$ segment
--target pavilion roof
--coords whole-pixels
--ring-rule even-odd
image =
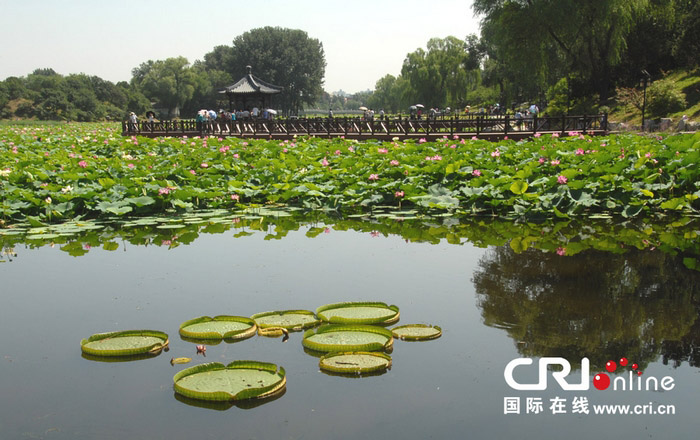
[[[223,89],[220,93],[233,94],[233,95],[244,94],[273,94],[280,93],[283,89],[283,87],[274,85],[266,82],[252,75],[252,71],[251,66],[247,66],[247,74],[237,82]]]

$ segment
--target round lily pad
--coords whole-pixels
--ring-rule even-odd
[[[82,340],[81,345],[82,352],[94,356],[132,356],[147,353],[154,354],[158,353],[169,344],[168,334],[159,331],[149,330],[128,330],[126,331],[121,331],[96,334]]]
[[[319,318],[326,322],[337,324],[373,324],[386,325],[394,323],[399,320],[399,308],[394,305],[388,305],[382,302],[344,302],[321,306],[315,311]]]
[[[214,317],[202,316],[182,323],[179,330],[181,336],[192,339],[244,339],[255,335],[257,328],[255,321],[250,318],[241,316],[220,315]]]
[[[264,398],[283,392],[286,385],[286,372],[283,368],[271,363],[252,361],[235,361],[225,366],[219,362],[202,364],[182,370],[173,377],[175,392],[190,398],[211,401],[234,401]]]
[[[279,327],[289,330],[302,330],[316,325],[321,322],[312,311],[304,310],[286,310],[284,311],[274,311],[255,314],[251,317],[257,324],[260,328]]]
[[[351,374],[374,373],[386,370],[391,367],[391,357],[385,353],[379,352],[338,352],[328,354],[322,357],[319,362],[319,366],[323,370],[335,373]]]
[[[441,328],[437,326],[421,324],[409,324],[392,328],[391,330],[394,337],[399,339],[412,341],[427,340],[439,338],[442,334]]]
[[[303,334],[302,345],[308,349],[323,352],[378,351],[388,349],[393,345],[393,336],[390,331],[382,327],[367,325],[328,325],[313,329],[309,329]]]

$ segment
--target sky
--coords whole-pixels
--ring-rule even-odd
[[[252,29],[267,26],[300,29],[322,43],[327,62],[324,89],[329,92],[344,91],[348,93],[374,89],[376,81],[388,74],[398,75],[407,54],[427,45],[428,40],[435,37],[443,38],[451,35],[464,40],[468,34],[479,34],[479,19],[472,14],[471,0],[355,0],[348,1],[290,0],[236,1],[130,0],[108,1],[63,0],[0,0],[0,8],[3,12],[0,27],[0,81],[12,76],[26,76],[38,68],[51,68],[60,74],[84,73],[114,82],[130,80],[132,69],[149,60],[161,60],[171,57],[184,56],[190,63],[201,59],[217,45],[231,45],[234,38]]]

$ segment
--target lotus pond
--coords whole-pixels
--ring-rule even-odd
[[[302,139],[284,145],[229,139],[121,139],[109,126],[68,125],[64,127],[0,127],[0,250],[1,309],[0,316],[0,438],[89,439],[161,439],[554,438],[697,438],[700,385],[700,223],[697,217],[697,136],[591,139],[577,134],[561,139],[538,137],[524,143],[447,140],[435,143],[358,144],[341,140]],[[375,328],[393,330],[413,323],[425,331],[439,327],[439,337],[421,341],[399,337],[380,355],[390,368],[363,375],[337,373],[349,362],[343,356],[331,357],[325,370],[318,368],[323,354],[303,346],[304,331],[288,331],[288,335],[202,340],[180,335],[181,324],[207,321],[196,317],[271,317],[270,311],[327,311],[326,305],[352,301],[380,301],[400,309],[400,321]],[[285,389],[268,399],[209,403],[176,393],[173,379],[182,371],[202,364],[249,365],[254,361],[284,368]],[[81,352],[81,340],[94,333],[148,328],[169,335],[168,349],[129,357],[92,356]],[[577,383],[588,358],[592,386],[580,391],[563,390],[551,377],[545,390],[517,391],[507,384],[503,373],[510,361],[521,357],[535,359],[531,367],[518,367],[514,379],[523,384],[537,382],[537,361],[545,356],[565,358],[573,368],[567,382]],[[602,405],[619,405],[645,414],[596,414]],[[627,390],[594,388],[602,371]],[[670,377],[675,385],[669,390],[645,380]],[[392,321],[392,313],[374,319]]]

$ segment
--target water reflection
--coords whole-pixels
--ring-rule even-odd
[[[609,359],[617,359],[621,356],[633,359],[644,369],[648,363],[661,356],[665,359],[698,361],[697,352],[700,340],[698,329],[700,273],[687,269],[679,259],[665,252],[632,249],[622,254],[590,250],[566,257],[533,249],[517,253],[508,245],[490,250],[481,260],[473,279],[485,325],[504,329],[515,342],[519,352],[523,357],[561,356],[573,362],[587,356],[594,368],[601,369]]]
[[[286,394],[286,386],[278,392],[268,397],[259,399],[250,399],[239,401],[227,401],[223,402],[215,401],[208,401],[189,398],[175,392],[173,394],[174,398],[178,401],[190,406],[221,411],[225,411],[233,407],[236,407],[240,409],[251,409],[256,408],[279,399]]]

